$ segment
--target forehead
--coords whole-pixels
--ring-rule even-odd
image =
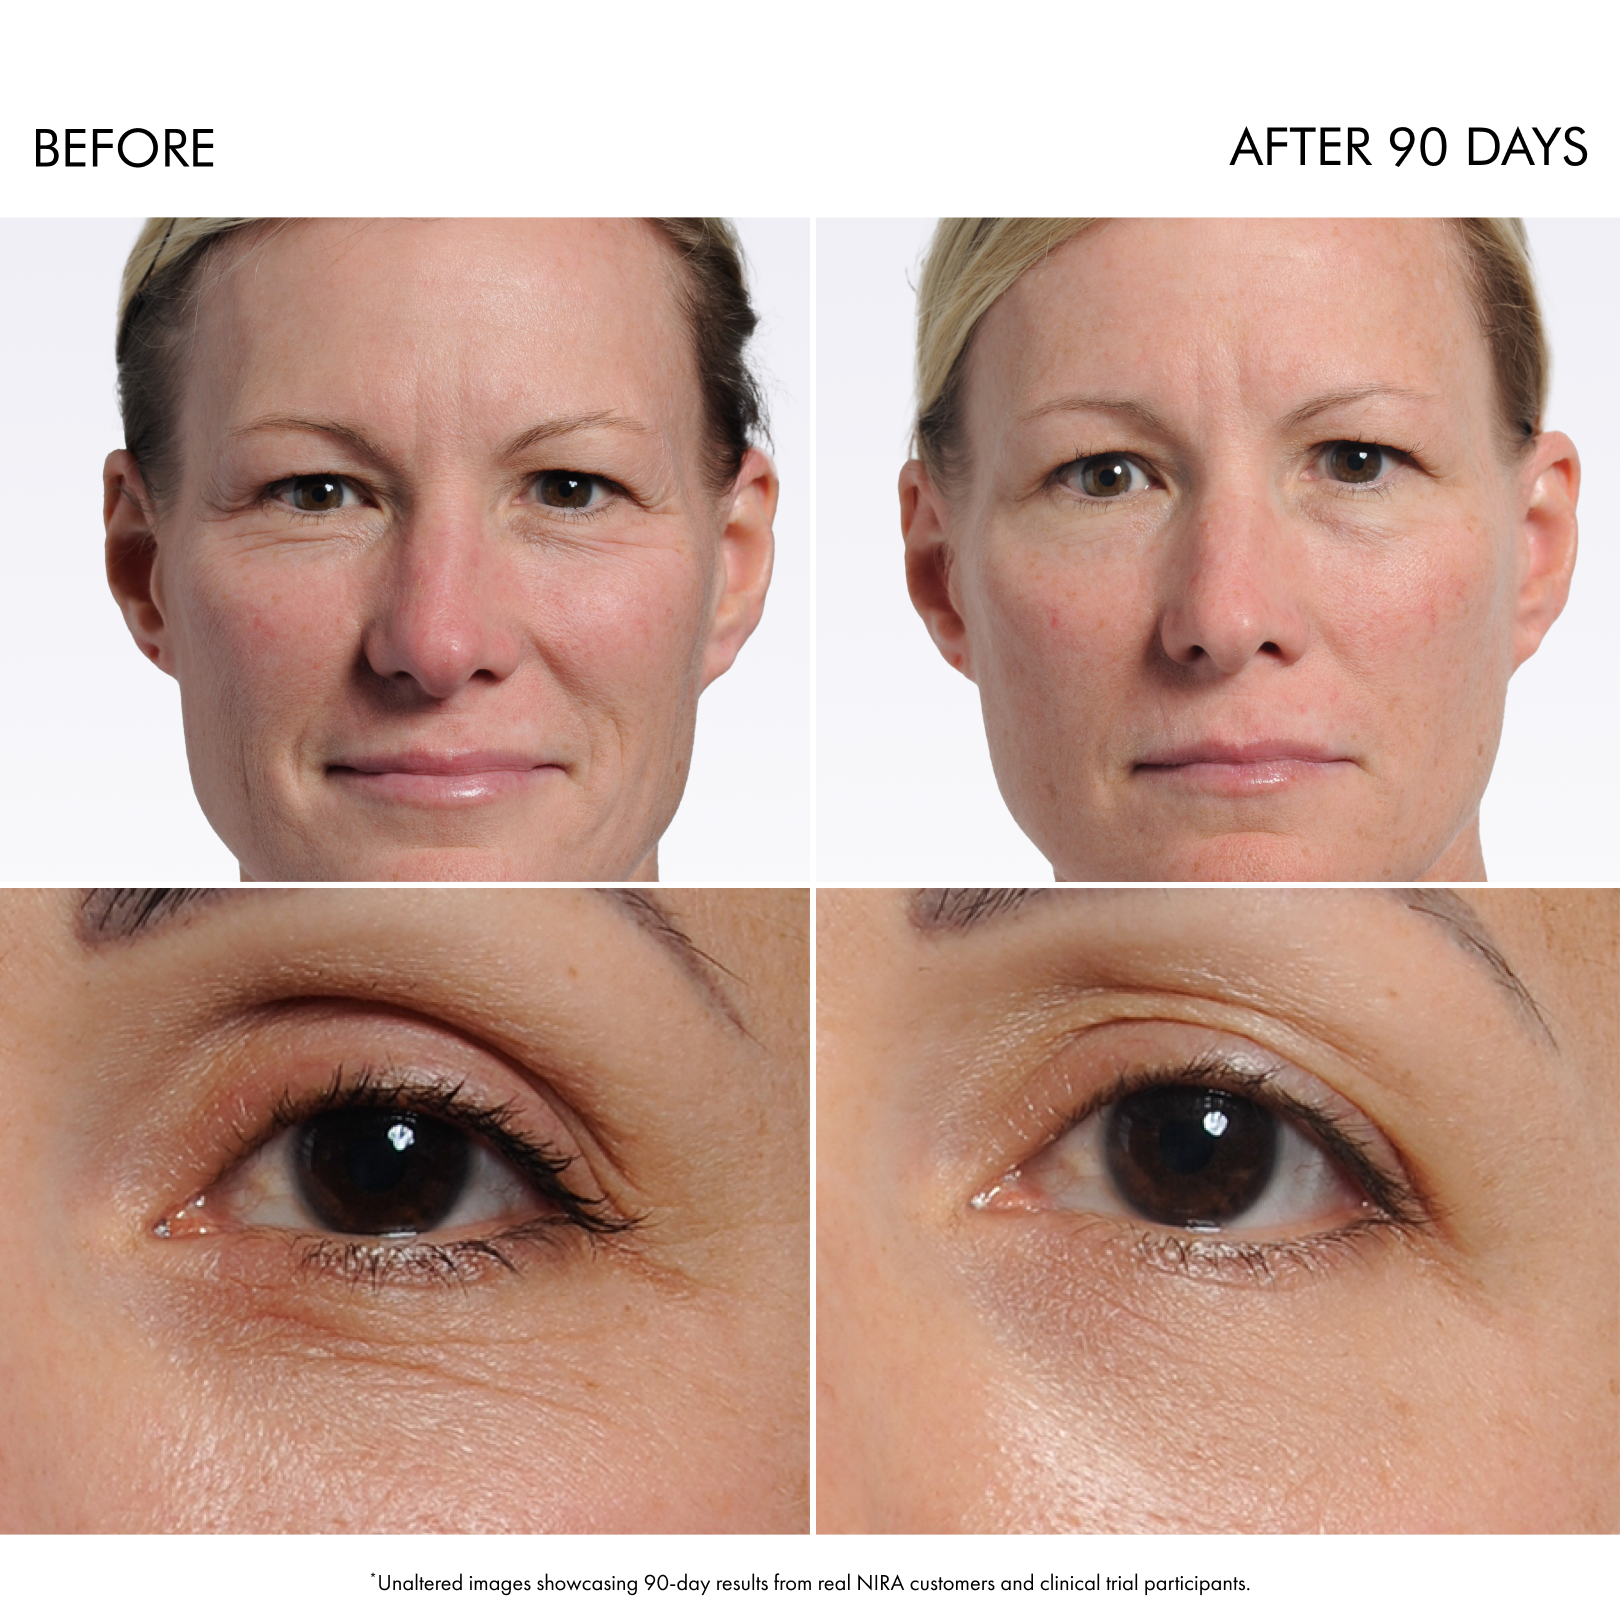
[[[1422,392],[1490,388],[1489,360],[1470,299],[1459,247],[1445,223],[1432,220],[1115,220],[1084,230],[1028,271],[987,314],[975,342],[975,365],[982,358],[1006,388],[1021,396],[1077,390],[1131,398],[1152,387],[1187,400],[1239,393],[1269,408],[1286,409],[1290,399],[1374,385]]]
[[[207,382],[211,408],[364,419],[393,412],[556,417],[610,411],[656,421],[690,415],[696,388],[694,359],[677,302],[675,257],[653,228],[640,220],[295,220],[230,241],[203,272],[192,363]]]

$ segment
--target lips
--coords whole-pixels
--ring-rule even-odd
[[[1134,777],[1176,789],[1200,792],[1247,794],[1282,790],[1295,785],[1323,781],[1357,765],[1356,759],[1339,747],[1297,739],[1264,739],[1238,742],[1206,740],[1151,753],[1133,762]]]
[[[326,767],[328,780],[343,790],[359,793],[369,798],[429,808],[475,807],[533,790],[566,774],[563,765],[523,752],[489,750],[443,753],[420,750],[408,750],[385,754],[371,754],[343,759]]]

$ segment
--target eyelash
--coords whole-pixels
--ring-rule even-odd
[[[1345,1125],[1288,1093],[1275,1083],[1275,1071],[1258,1073],[1217,1060],[1131,1069],[1069,1116],[1048,1136],[1037,1153],[1126,1097],[1156,1087],[1206,1088],[1229,1092],[1258,1102],[1304,1132],[1350,1176],[1375,1207],[1362,1217],[1340,1227],[1295,1238],[1247,1241],[1232,1236],[1132,1225],[1125,1245],[1139,1262],[1173,1273],[1222,1280],[1274,1283],[1291,1271],[1317,1272],[1336,1254],[1349,1252],[1375,1237],[1409,1237],[1433,1223],[1433,1213],[1419,1193],[1378,1166]],[[1118,1230],[1123,1223],[1105,1214],[1081,1218]]]
[[[393,1080],[366,1067],[349,1074],[339,1067],[325,1091],[300,1100],[287,1091],[275,1105],[265,1129],[240,1141],[231,1164],[240,1164],[284,1132],[332,1110],[350,1107],[393,1108],[423,1114],[463,1129],[503,1156],[557,1212],[522,1222],[508,1230],[476,1238],[438,1242],[423,1238],[384,1241],[315,1234],[285,1234],[301,1272],[334,1277],[355,1284],[382,1286],[413,1282],[468,1284],[499,1271],[516,1273],[517,1257],[528,1244],[556,1244],[569,1234],[583,1234],[591,1243],[633,1232],[642,1221],[607,1209],[605,1200],[575,1194],[562,1179],[575,1160],[528,1137],[513,1124],[514,1108],[476,1104],[465,1098],[459,1081],[440,1087],[414,1080]]]

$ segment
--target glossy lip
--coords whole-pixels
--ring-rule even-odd
[[[1353,757],[1334,748],[1292,739],[1266,739],[1247,743],[1201,742],[1148,755],[1134,762],[1131,774],[1160,784],[1192,792],[1241,795],[1279,791],[1295,785],[1318,782],[1358,763]]]
[[[409,750],[387,755],[373,755],[341,760],[326,767],[327,779],[344,788],[375,799],[430,808],[475,807],[528,791],[567,773],[563,765],[527,754],[488,750],[451,754]]]

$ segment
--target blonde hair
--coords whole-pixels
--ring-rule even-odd
[[[962,462],[961,399],[971,341],[983,316],[1015,282],[1050,254],[1098,219],[983,218],[940,220],[930,244],[918,289],[914,450],[939,482],[956,474]],[[1462,248],[1466,278],[1481,332],[1490,351],[1503,430],[1515,451],[1528,444],[1541,430],[1549,370],[1549,360],[1523,221],[1516,219],[1460,219],[1451,221]]]
[[[126,261],[119,294],[116,345],[119,397],[127,444],[154,499],[162,500],[177,476],[176,428],[182,371],[190,351],[185,338],[206,283],[202,268],[222,244],[248,227],[276,228],[292,222],[259,218],[155,218],[147,220]],[[648,220],[670,246],[682,268],[677,297],[694,345],[697,374],[708,426],[706,475],[715,491],[724,491],[737,477],[744,454],[756,438],[768,437],[763,392],[744,353],[759,321],[751,305],[742,248],[730,221],[720,218],[663,218]]]

